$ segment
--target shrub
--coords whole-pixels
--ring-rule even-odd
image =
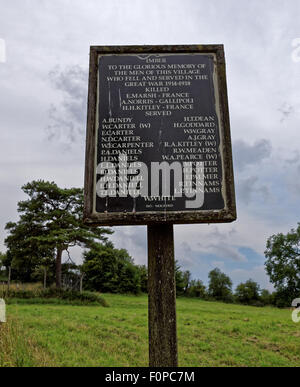
[[[187,296],[190,297],[194,297],[204,299],[208,298],[207,297],[206,288],[201,280],[192,280],[189,287],[187,291]]]
[[[233,297],[231,287],[232,289],[232,282],[230,278],[224,273],[221,272],[220,269],[216,268],[215,269],[209,272],[209,279],[210,279],[208,291],[208,295],[214,299],[218,301],[222,301],[228,303],[234,302],[233,301]]]
[[[24,290],[20,290],[0,291],[0,297],[4,298],[8,303],[13,299],[34,300],[37,302],[37,300],[43,300],[42,303],[46,303],[46,300],[55,299],[65,301],[66,303],[79,304],[90,304],[101,305],[107,308],[108,304],[104,298],[97,294],[92,292],[85,291],[81,293],[77,291],[73,291],[54,288],[47,288],[49,289]]]
[[[267,289],[262,289],[260,296],[260,301],[265,305],[274,305],[275,303],[275,295],[274,293],[270,293]]]
[[[235,294],[236,300],[240,303],[248,305],[256,305],[257,303],[261,303],[259,294],[260,290],[259,285],[255,282],[250,279],[244,283],[241,283],[237,286]]]

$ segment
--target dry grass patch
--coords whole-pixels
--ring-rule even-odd
[[[7,323],[0,323],[0,367],[33,367],[37,366],[42,367],[51,365],[51,360],[48,355],[35,343],[33,339],[26,334],[17,318],[10,318]]]

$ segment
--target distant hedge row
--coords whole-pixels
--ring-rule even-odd
[[[86,291],[81,293],[77,291],[66,290],[54,288],[49,288],[47,289],[23,290],[18,290],[0,291],[0,298],[4,298],[6,302],[10,303],[10,301],[14,299],[27,300],[31,300],[35,303],[39,303],[39,299],[43,303],[45,303],[45,300],[55,299],[63,301],[66,303],[77,304],[81,305],[84,304],[89,304],[100,305],[106,307],[109,305],[104,298],[97,294],[92,292]]]

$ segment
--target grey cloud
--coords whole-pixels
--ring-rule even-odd
[[[216,267],[222,270],[226,269],[225,268],[225,262],[223,261],[212,261],[211,263],[213,267]]]
[[[240,171],[244,169],[249,165],[259,164],[261,161],[270,157],[272,150],[272,146],[270,141],[266,139],[262,139],[257,141],[252,145],[248,144],[242,140],[238,140],[234,142],[233,146],[233,150],[235,165],[236,168],[240,170]]]
[[[290,115],[294,113],[294,107],[291,105],[287,103],[284,103],[278,110],[280,113],[281,111],[281,118],[280,122],[282,123],[289,118]]]
[[[183,226],[178,226],[176,234],[178,242],[178,248],[176,247],[177,255],[180,260],[184,257],[188,257],[194,260],[196,259],[198,263],[204,258],[211,254],[217,257],[213,260],[220,261],[247,262],[247,259],[245,255],[239,251],[240,243],[233,243],[233,235],[235,232],[233,227],[227,227],[222,231],[219,226],[214,225],[210,225],[210,227],[206,229],[205,233],[200,232],[202,227],[194,226],[194,229],[190,226],[189,230],[184,232]]]
[[[300,162],[300,153],[299,151],[295,151],[293,152],[294,156],[292,156],[292,158],[287,159],[284,161],[288,164],[296,164]]]
[[[114,233],[110,238],[113,242],[117,248],[123,248],[127,249],[129,253],[133,258],[137,264],[146,264],[147,260],[147,231],[145,226],[120,226],[118,227],[113,227]]]
[[[297,165],[291,165],[286,174],[285,178],[285,182],[290,193],[294,195],[292,196],[298,200],[299,199],[300,185],[300,164],[295,164]]]
[[[263,197],[264,201],[270,199],[271,194],[269,188],[265,185],[258,185],[259,180],[257,176],[251,176],[249,177],[244,179],[240,179],[237,188],[238,199],[243,201],[244,203],[249,204],[249,203],[254,197],[254,193],[258,194]]]
[[[235,269],[229,272],[228,274],[235,284],[246,281],[250,278],[252,278],[257,282],[260,284],[261,288],[265,288],[271,291],[274,291],[274,287],[270,284],[269,279],[266,273],[265,268],[264,266],[254,266],[253,268],[249,269]]]
[[[188,254],[191,254],[192,253],[192,249],[188,243],[184,241],[184,242],[181,243],[181,247],[183,251],[184,252]]]
[[[176,253],[176,259],[179,263],[179,264],[184,270],[189,269],[195,264],[194,253],[192,249],[188,243],[186,242],[182,242],[180,245],[179,251],[177,252]]]
[[[197,252],[201,254],[212,254],[222,259],[233,260],[231,261],[240,262],[247,262],[247,258],[242,254],[241,254],[236,246],[233,246],[226,241],[222,240],[224,238],[218,238],[218,243],[198,243],[199,249],[197,249]]]
[[[75,65],[65,69],[64,71],[61,71],[59,66],[57,66],[52,70],[50,71],[49,76],[51,82],[57,89],[62,91],[68,95],[73,98],[77,98],[81,99],[86,97],[85,85],[87,84],[87,70],[84,70],[81,66]]]
[[[247,258],[242,254],[240,253],[236,247],[232,246],[227,243],[221,243],[223,242],[216,244],[211,244],[208,248],[212,253],[221,258],[225,259],[229,259],[236,262],[247,262]]]
[[[56,140],[62,143],[66,146],[69,146],[77,141],[82,140],[85,130],[86,113],[87,93],[87,85],[88,71],[79,66],[75,65],[62,70],[57,65],[49,74],[49,79],[53,88],[59,92],[60,91],[61,103],[52,104],[49,110],[49,120],[50,122],[46,129],[48,140]]]
[[[222,261],[226,260],[229,262],[247,262],[247,258],[239,250],[239,246],[232,243],[232,235],[233,233],[232,228],[222,232],[218,226],[211,225],[208,232],[201,234],[200,228],[196,234],[191,228],[189,232],[182,233],[178,231],[184,226],[178,226],[175,235],[178,244],[176,247],[176,255],[180,263],[184,263],[184,267],[188,268],[194,266],[196,261],[198,264],[209,255],[215,256],[215,261]]]
[[[291,194],[295,197],[297,198],[299,197],[300,185],[300,152],[297,150],[293,150],[295,151],[291,151],[290,157],[285,159],[284,160],[285,165],[284,166],[284,179],[286,186]]]

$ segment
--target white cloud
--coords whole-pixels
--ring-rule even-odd
[[[274,288],[270,283],[265,271],[265,267],[263,266],[255,266],[250,270],[240,269],[236,269],[229,272],[230,277],[233,281],[234,283],[238,283],[248,281],[246,280],[251,279],[258,283],[262,289],[264,288],[269,290],[273,292]]]
[[[222,270],[226,269],[225,268],[225,262],[223,261],[212,261],[212,266],[213,266]]]

